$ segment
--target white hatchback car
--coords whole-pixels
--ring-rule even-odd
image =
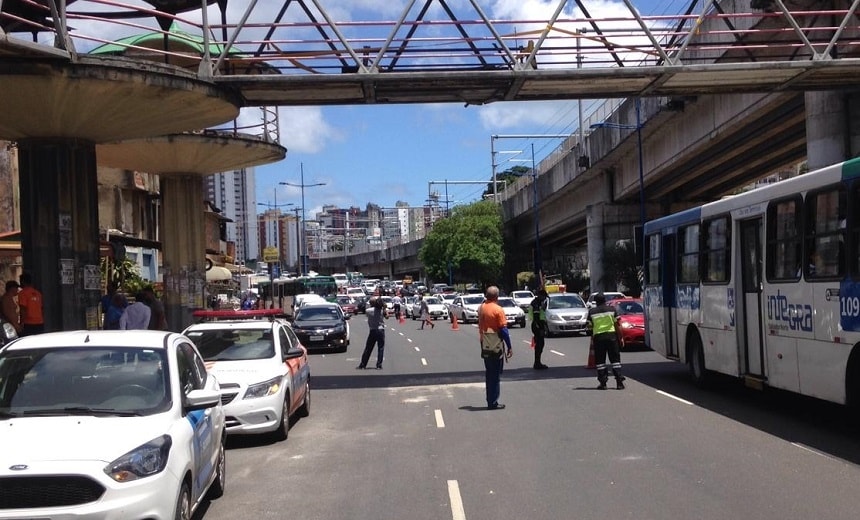
[[[226,313],[198,311],[196,317],[218,314],[218,320],[193,324],[182,332],[195,343],[210,373],[214,374],[220,384],[228,434],[246,434],[271,433],[275,440],[287,440],[290,424],[290,418],[294,416],[307,417],[310,411],[310,372],[306,350],[286,320],[274,317],[280,309]],[[248,314],[253,319],[241,319]]]
[[[40,518],[159,519],[190,518],[206,494],[220,497],[225,487],[225,424],[218,381],[207,372],[202,358],[190,340],[179,334],[159,331],[73,331],[23,337],[0,349],[0,446],[6,447],[0,451],[0,518]]]
[[[510,296],[511,296],[518,306],[525,310],[528,308],[535,297],[534,292],[527,290],[520,290],[516,291],[513,291]]]
[[[478,319],[478,310],[480,306],[484,301],[485,297],[480,294],[466,294],[455,298],[449,306],[449,313],[453,314],[460,322],[465,323],[473,322],[477,323]]]

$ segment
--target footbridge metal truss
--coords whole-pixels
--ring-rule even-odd
[[[20,59],[57,59],[88,63],[130,58],[150,60],[195,71],[199,77],[239,92],[246,106],[277,106],[454,102],[475,105],[503,101],[706,95],[724,93],[828,90],[856,87],[860,71],[860,0],[836,0],[832,2],[795,2],[780,0],[691,0],[682,14],[641,14],[630,0],[622,0],[628,14],[604,18],[591,12],[588,0],[558,0],[550,17],[531,19],[505,18],[488,11],[487,1],[405,0],[397,17],[390,20],[337,20],[323,0],[242,1],[214,0],[125,0],[0,0],[0,61]]]

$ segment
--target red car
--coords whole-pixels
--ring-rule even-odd
[[[620,349],[627,349],[633,346],[645,347],[645,335],[644,308],[641,299],[635,298],[617,298],[606,303],[615,308],[618,314],[617,323],[620,334]]]
[[[340,307],[345,315],[351,316],[357,314],[358,310],[358,306],[354,299],[348,296],[343,295],[339,295],[337,298],[337,302]]]

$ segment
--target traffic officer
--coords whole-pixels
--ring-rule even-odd
[[[612,307],[607,305],[605,295],[601,292],[594,297],[596,306],[589,309],[587,320],[587,328],[594,344],[595,360],[599,384],[597,388],[604,391],[607,387],[608,373],[606,361],[607,353],[610,361],[612,371],[616,381],[617,389],[621,390],[625,388],[624,382],[625,378],[621,373],[620,351],[616,326],[617,311]]]
[[[532,318],[531,329],[533,333],[534,351],[534,369],[546,369],[549,367],[541,362],[541,358],[545,345],[546,331],[547,333],[546,311],[548,303],[548,295],[546,290],[541,288],[538,292],[536,297],[530,302],[530,313]]]

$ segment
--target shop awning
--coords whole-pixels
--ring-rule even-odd
[[[230,270],[224,267],[218,266],[213,266],[208,270],[206,272],[206,282],[232,280],[232,274]]]

